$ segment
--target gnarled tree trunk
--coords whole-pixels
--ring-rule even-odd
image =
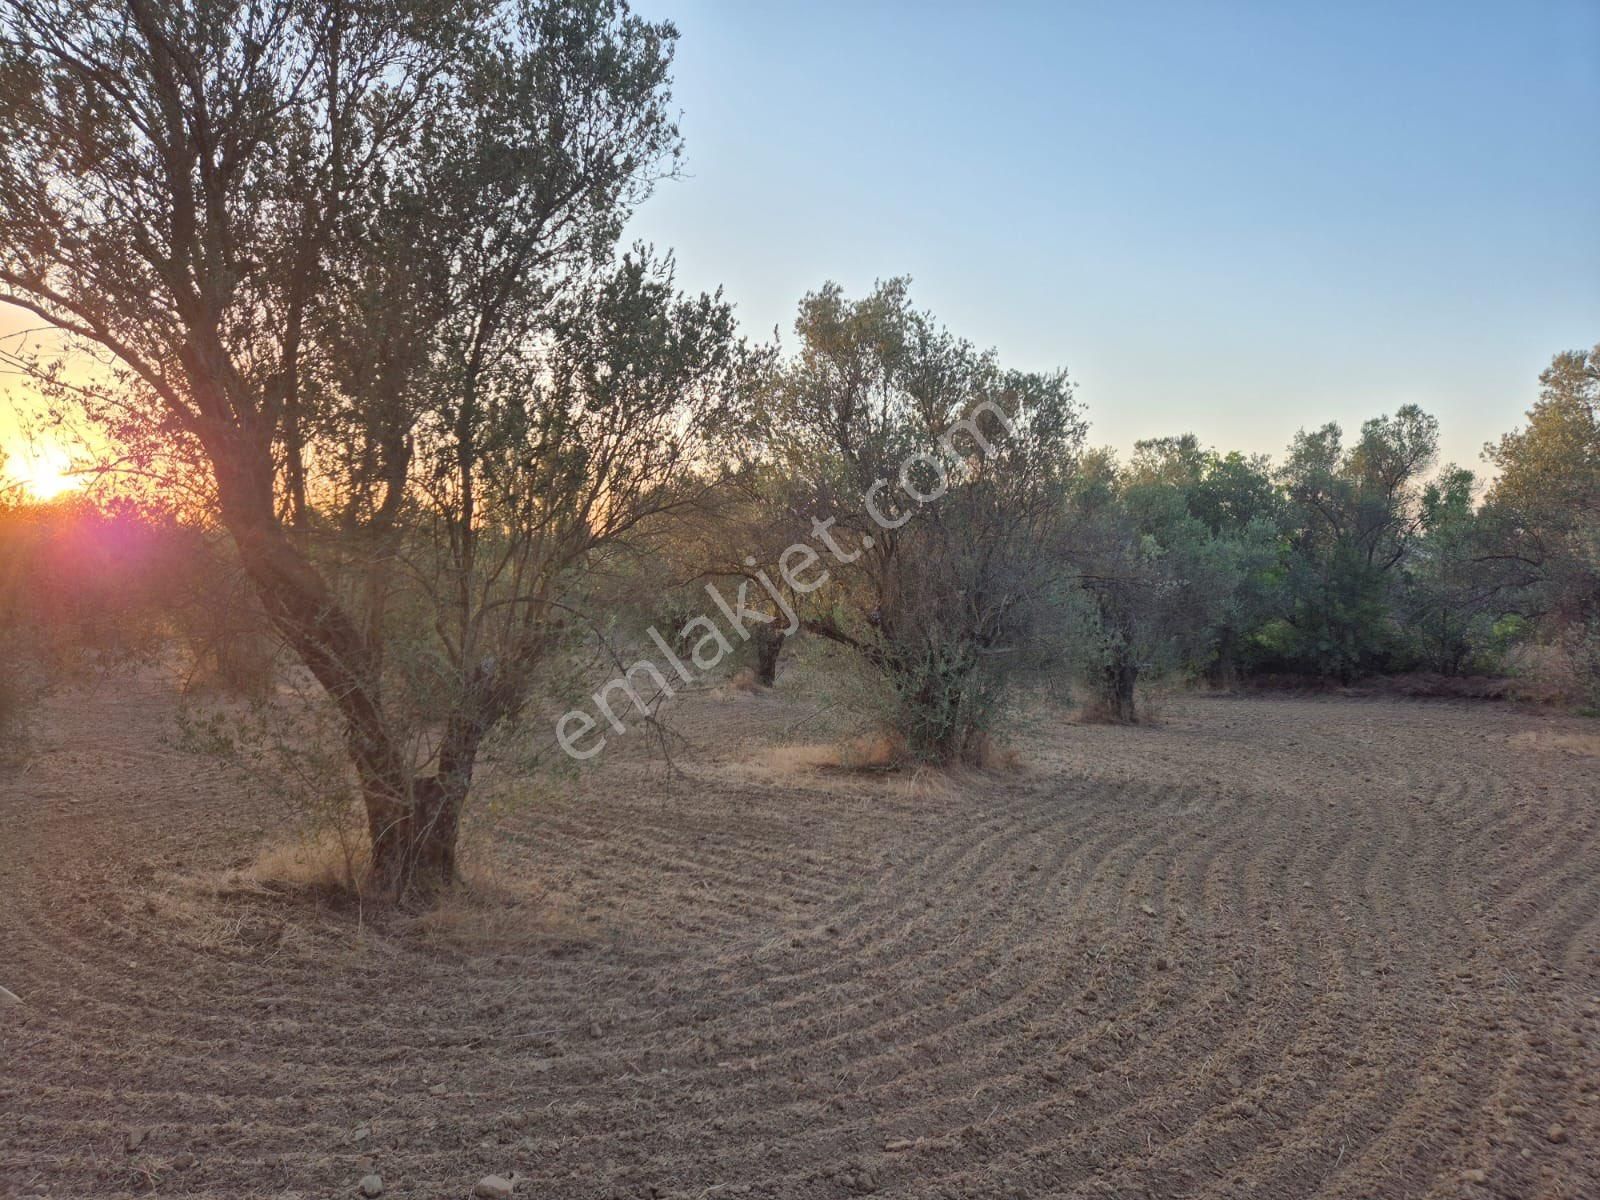
[[[460,817],[468,785],[454,777],[431,775],[416,778],[411,784],[409,802],[398,814],[382,819],[377,814],[390,811],[383,796],[367,797],[371,854],[369,881],[378,891],[402,901],[427,898],[453,885],[459,879],[456,856]]]
[[[1136,690],[1139,668],[1129,646],[1120,642],[1109,651],[1108,661],[1102,669],[1101,696],[1106,718],[1114,723],[1132,724],[1137,722]]]
[[[436,775],[415,777],[382,711],[379,662],[370,641],[333,594],[319,571],[292,540],[274,515],[270,489],[254,479],[234,447],[223,444],[211,447],[224,521],[240,552],[242,562],[277,630],[310,670],[341,715],[347,750],[359,780],[371,844],[370,883],[399,902],[430,894],[456,881],[455,849],[460,817],[481,736],[476,725],[452,718]]]
[[[786,640],[786,634],[780,629],[775,628],[771,625],[761,624],[753,629],[756,658],[756,673],[758,681],[764,686],[771,687],[775,685],[776,674],[781,652]]]

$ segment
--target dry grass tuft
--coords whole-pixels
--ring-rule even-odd
[[[1510,740],[1511,744],[1520,748],[1563,752],[1581,757],[1591,757],[1600,758],[1600,734],[1593,734],[1574,732],[1540,730],[1515,734]]]
[[[149,893],[144,907],[176,930],[183,942],[196,948],[225,952],[256,949],[270,928],[273,942],[306,934],[335,911],[359,905],[366,855],[365,838],[329,831],[292,843],[269,846],[247,864],[224,871],[177,878],[171,887]],[[592,931],[566,897],[553,894],[538,881],[497,871],[491,862],[462,847],[469,860],[462,881],[421,911],[407,912],[384,905],[362,908],[362,927],[369,932],[415,939],[433,948],[470,954],[556,951],[593,944]]]
[[[769,748],[762,757],[765,765],[782,774],[796,774],[839,765],[839,746],[827,744],[797,744]]]
[[[523,863],[505,857],[495,845],[490,830],[474,824],[464,831],[458,851],[461,879],[455,887],[437,896],[430,907],[402,918],[396,929],[430,947],[469,955],[559,951],[593,944],[592,928],[584,923],[582,910],[568,895],[552,890],[541,876],[529,872]]]
[[[1099,698],[1090,698],[1081,702],[1071,716],[1071,721],[1076,724],[1093,725],[1125,725],[1131,723],[1111,711],[1111,707]]]
[[[364,835],[350,829],[325,829],[292,844],[273,846],[263,850],[251,864],[237,872],[239,881],[270,891],[307,893],[328,898],[355,898],[360,896],[367,865],[368,851]]]
[[[987,735],[980,735],[973,762],[942,767],[914,762],[905,738],[894,732],[879,732],[861,735],[843,742],[828,744],[804,744],[774,747],[765,754],[765,764],[781,773],[832,771],[871,773],[905,772],[920,779],[958,775],[965,771],[1012,771],[1022,769],[1022,760],[1018,753]]]
[[[781,772],[832,770],[876,772],[897,770],[909,762],[909,755],[905,740],[896,734],[881,732],[861,735],[842,743],[793,745],[772,748],[766,755],[768,765]]]
[[[1159,725],[1167,709],[1171,692],[1163,687],[1141,685],[1136,694],[1133,717],[1129,720],[1115,712],[1105,700],[1097,696],[1091,696],[1080,704],[1071,719],[1076,724],[1136,726]]]
[[[881,732],[860,735],[845,743],[840,749],[840,767],[848,770],[863,771],[895,770],[906,764],[911,756],[905,740],[899,733]]]

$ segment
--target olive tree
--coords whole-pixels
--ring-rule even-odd
[[[1394,594],[1401,568],[1423,534],[1422,490],[1437,453],[1438,421],[1411,404],[1389,415],[1365,421],[1357,441],[1346,449],[1337,423],[1297,435],[1278,476],[1289,497],[1293,533],[1287,580],[1288,606],[1276,638],[1281,652],[1290,662],[1321,675],[1347,680],[1380,663],[1396,640],[1392,618]]]
[[[483,738],[527,702],[533,668],[574,622],[573,576],[702,488],[703,443],[737,356],[726,304],[678,296],[667,264],[644,251],[617,256],[623,222],[679,151],[667,104],[673,28],[634,17],[619,0],[465,2],[213,0],[0,0],[0,300],[21,307],[116,364],[117,378],[92,398],[118,434],[188,454],[273,624],[335,706],[367,816],[375,881],[402,897],[453,881],[457,824]],[[391,650],[400,631],[426,644],[403,664]]]
[[[1403,568],[1396,597],[1396,618],[1411,650],[1424,668],[1451,676],[1484,665],[1481,653],[1491,643],[1496,620],[1507,613],[1506,597],[1497,585],[1494,572],[1482,563],[1487,528],[1474,502],[1476,482],[1473,472],[1451,465],[1423,489],[1421,500],[1421,532]]]
[[[1478,560],[1501,595],[1501,602],[1542,620],[1549,635],[1567,646],[1591,705],[1600,706],[1600,348],[1559,353],[1540,376],[1540,396],[1528,412],[1527,424],[1486,447],[1486,455],[1500,473],[1488,492],[1481,520],[1484,530]]]
[[[1128,466],[1119,470],[1109,455],[1100,455],[1095,470],[1086,469],[1076,498],[1085,515],[1078,549],[1087,588],[1101,617],[1101,709],[1111,720],[1136,720],[1135,687],[1143,670],[1168,668],[1229,683],[1247,655],[1251,635],[1278,607],[1283,499],[1268,477],[1265,460],[1203,450],[1193,434],[1140,441]]]
[[[757,440],[768,467],[764,501],[772,518],[786,524],[794,543],[778,559],[785,583],[795,587],[798,620],[807,631],[849,648],[884,679],[893,693],[896,723],[916,756],[939,762],[978,759],[1011,682],[1056,647],[1047,632],[1068,574],[1059,550],[1069,516],[1063,500],[1084,428],[1065,375],[1009,371],[911,306],[905,280],[892,280],[855,302],[831,284],[803,299],[795,328],[799,347],[772,372]]]

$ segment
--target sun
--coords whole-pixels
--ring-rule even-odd
[[[34,446],[13,447],[3,460],[4,482],[18,486],[31,500],[48,501],[82,486],[82,479],[73,473],[71,459],[65,451],[58,448]]]

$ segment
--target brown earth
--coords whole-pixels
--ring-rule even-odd
[[[482,1174],[519,1172],[519,1197],[1240,1197],[1600,1197],[1600,748],[1593,723],[1483,704],[1295,697],[1175,699],[1153,729],[1059,725],[1020,746],[1020,771],[950,777],[842,774],[769,751],[815,710],[786,695],[685,700],[676,777],[649,761],[637,736],[614,745],[597,768],[557,790],[502,779],[475,832],[488,899],[428,923],[381,919],[244,886],[200,886],[287,832],[284,814],[234,769],[171,747],[173,698],[148,681],[103,686],[52,700],[30,766],[0,777],[0,979],[23,1003],[0,1009],[0,1195],[345,1196],[375,1170],[391,1197],[465,1197]]]

